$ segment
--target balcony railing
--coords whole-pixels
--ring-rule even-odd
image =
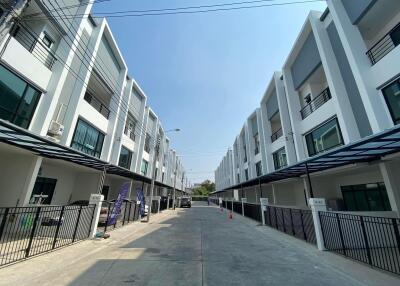
[[[384,57],[397,46],[400,44],[400,23],[399,23],[376,43],[370,50],[366,53],[370,60],[372,64],[373,65],[379,61]]]
[[[85,93],[84,99],[101,114],[107,119],[109,119],[110,111],[99,99],[92,95],[88,93]]]
[[[329,100],[331,99],[331,96],[329,88],[327,88],[324,90],[316,97],[300,110],[301,116],[303,120],[316,110]]]
[[[127,126],[125,126],[124,130],[124,134],[134,141],[135,141],[135,137],[134,128],[132,129]]]
[[[274,142],[275,141],[283,135],[283,133],[282,128],[279,128],[278,130],[274,132],[271,136],[271,142]]]
[[[10,33],[12,37],[13,37],[26,49],[36,58],[42,63],[50,70],[51,70],[53,66],[56,61],[56,57],[54,53],[50,49],[44,45],[37,35],[36,35],[27,28],[20,24],[15,24]]]

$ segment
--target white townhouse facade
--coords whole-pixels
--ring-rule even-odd
[[[51,148],[30,150],[19,147],[18,143],[12,144],[4,134],[0,144],[0,206],[4,207],[32,205],[39,196],[43,204],[64,205],[79,200],[88,200],[91,193],[102,193],[106,199],[116,199],[123,183],[131,181],[130,198],[135,200],[137,188],[143,189],[148,197],[149,183],[156,167],[156,190],[154,195],[167,195],[174,187],[172,178],[177,174],[176,189],[182,190],[182,178],[184,171],[181,161],[175,165],[178,155],[170,149],[170,141],[166,136],[159,119],[147,104],[147,97],[136,81],[128,75],[128,67],[106,20],[92,17],[64,17],[66,12],[75,15],[89,15],[93,4],[74,0],[63,1],[63,6],[57,1],[38,0],[28,2],[19,12],[2,19],[2,31],[7,31],[0,44],[0,125],[13,127],[17,135],[36,142],[42,138],[56,150],[57,146],[67,147],[65,154],[51,153]],[[66,160],[67,155],[75,157],[85,156],[86,159]],[[106,167],[116,171],[111,175],[104,171]],[[88,161],[93,162],[93,169],[87,166]],[[157,152],[155,142],[160,142]],[[156,155],[156,166],[152,165]]]
[[[390,131],[399,123],[400,105],[397,96],[400,89],[400,5],[395,1],[345,1],[327,0],[328,9],[323,13],[315,11],[310,12],[281,70],[274,73],[261,100],[260,107],[250,116],[233,145],[233,158],[239,158],[233,166],[235,181],[228,187],[220,182],[227,182],[228,175],[218,168],[215,173],[217,194],[229,198],[246,197],[248,201],[258,202],[258,197],[265,197],[274,205],[308,208],[308,198],[325,198],[329,210],[377,213],[399,216],[400,202],[399,180],[395,175],[400,166],[399,155],[391,149],[394,154],[382,156],[375,160],[362,162],[354,155],[354,162],[343,166],[321,170],[313,169],[315,157],[322,162],[327,154],[373,139],[381,133]],[[256,124],[260,135],[261,158],[253,154]],[[296,165],[303,166],[307,161],[311,170],[309,181],[306,175],[296,175]],[[255,172],[253,166],[259,161],[262,167],[261,172]],[[373,150],[375,145],[371,143],[369,154],[379,153],[381,149]],[[263,178],[268,178],[269,183],[261,183]],[[244,143],[247,149],[244,154]]]

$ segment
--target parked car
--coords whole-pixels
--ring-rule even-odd
[[[191,198],[189,197],[182,197],[180,203],[180,207],[186,207],[190,208],[191,206]]]

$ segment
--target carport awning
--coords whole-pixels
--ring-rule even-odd
[[[150,183],[151,179],[147,177],[137,174],[119,166],[113,165],[94,157],[64,146],[32,133],[22,128],[16,126],[10,123],[0,119],[0,142],[15,146],[32,152],[43,157],[68,161],[83,166],[102,171],[104,170],[109,174],[117,175],[131,179]],[[170,188],[170,187],[160,182],[155,182],[157,186]]]
[[[352,164],[357,163],[369,162],[378,160],[387,155],[400,152],[400,126],[396,126],[392,128],[376,134],[366,137],[360,140],[313,157],[282,169],[256,178],[215,192],[214,193],[224,192],[228,190],[239,189],[243,187],[249,187],[281,180],[303,176],[307,174],[307,166],[309,173],[313,173]]]

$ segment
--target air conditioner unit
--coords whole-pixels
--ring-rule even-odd
[[[64,126],[61,124],[55,121],[52,121],[50,125],[49,129],[47,133],[47,135],[49,138],[58,142],[59,141],[61,136],[62,136],[64,130]]]

